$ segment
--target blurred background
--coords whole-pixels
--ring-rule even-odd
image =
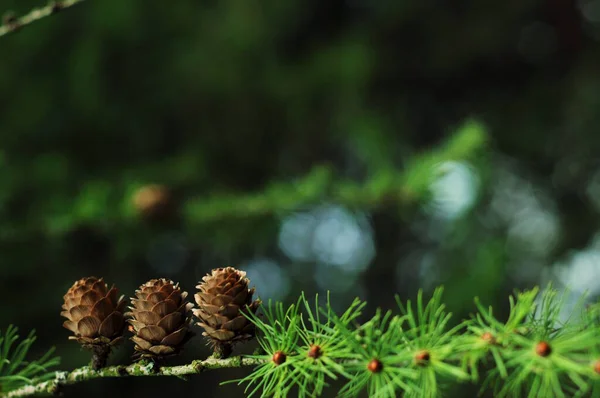
[[[255,3],[244,0],[153,2],[138,0],[91,0],[0,39],[0,327],[15,323],[23,332],[38,329],[37,354],[55,344],[65,370],[86,364],[90,355],[68,339],[59,314],[63,295],[75,280],[88,275],[103,276],[129,298],[137,286],[151,278],[167,276],[193,292],[197,281],[213,268],[230,265],[245,269],[263,300],[295,301],[302,290],[310,296],[330,290],[334,307],[344,309],[356,295],[367,301],[369,315],[377,307],[394,308],[394,293],[406,299],[444,284],[446,302],[457,321],[470,315],[475,295],[505,317],[510,292],[550,282],[571,288],[574,299],[587,289],[592,299],[600,293],[600,95],[600,0],[449,1],[343,0],[322,1],[268,0]],[[142,396],[155,393],[242,397],[244,388],[217,383],[247,374],[248,369],[206,372],[185,382],[172,378],[98,380],[67,388],[64,397]],[[178,364],[210,354],[199,336],[170,364]],[[0,10],[13,10],[19,15],[42,3],[32,0],[0,0]],[[109,363],[128,363],[133,346],[129,341],[113,354]],[[449,395],[464,396],[474,391],[461,385]],[[251,344],[236,352],[251,352]]]

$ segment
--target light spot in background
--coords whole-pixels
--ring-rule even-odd
[[[282,221],[279,237],[279,246],[284,253],[291,259],[297,261],[311,261],[315,258],[312,250],[313,232],[317,223],[316,217],[310,213],[298,213],[287,217]]]
[[[367,268],[374,257],[375,251],[372,234],[365,216],[355,216],[340,206],[331,206],[318,209],[318,222],[314,231],[312,248],[316,258],[320,262],[340,267],[349,272],[360,272]]]
[[[189,253],[184,235],[177,232],[171,232],[160,235],[152,241],[146,253],[147,260],[150,266],[160,274],[176,274],[182,270],[187,263],[189,257]]]
[[[342,268],[345,272],[360,272],[367,268],[375,255],[375,250],[372,232],[368,220],[364,214],[354,214],[340,206],[329,205],[316,208],[309,212],[299,213],[289,216],[283,220],[279,235],[279,245],[282,251],[294,261],[308,261],[320,263]]]
[[[533,185],[527,180],[519,176],[509,168],[498,164],[496,168],[495,184],[492,191],[492,196],[490,207],[500,220],[508,229],[507,248],[510,253],[516,253],[520,256],[524,253],[534,256],[542,257],[548,254],[559,237],[560,229],[560,223],[555,209],[556,205],[543,190],[534,190]]]
[[[537,206],[537,201],[532,187],[530,182],[520,177],[517,173],[501,164],[496,164],[495,167],[496,172],[493,178],[495,183],[492,187],[492,197],[490,206],[497,215],[502,219],[504,223],[511,223],[515,219],[516,215],[521,209],[535,207]]]
[[[560,311],[554,325],[557,329],[568,322],[577,322],[581,320],[581,307],[583,303],[585,306],[585,301],[582,302],[582,297],[580,293],[573,292],[571,289],[554,285],[553,284],[552,289],[557,291],[553,302],[560,305]],[[534,318],[540,320],[543,310],[543,298],[544,288],[534,301],[536,308]],[[539,284],[544,287],[549,286],[546,279],[545,283]]]
[[[322,263],[318,263],[314,273],[314,278],[315,282],[320,289],[338,293],[342,293],[351,289],[356,282],[359,276],[358,274],[351,272],[346,272],[338,267]]]
[[[563,264],[558,263],[551,267],[544,267],[540,274],[538,285],[542,287],[547,287],[549,283],[552,283],[552,288],[557,291],[556,300],[561,303],[561,308],[557,322],[557,326],[569,322],[576,322],[581,320],[581,307],[594,300],[593,294],[589,294],[584,297],[582,294],[585,290],[578,290],[575,286],[570,284],[569,270],[571,262],[579,253],[570,256],[570,260]],[[542,295],[538,295],[536,299],[537,309],[536,316],[541,315],[540,307]]]
[[[242,265],[240,268],[247,272],[247,276],[251,282],[251,287],[256,287],[256,291],[263,301],[271,300],[278,301],[285,299],[290,291],[291,285],[291,281],[287,272],[283,269],[274,261],[270,259],[255,259]]]
[[[453,220],[461,217],[472,207],[476,200],[479,187],[479,180],[474,169],[469,165],[462,162],[449,161],[441,164],[438,168],[440,176],[430,187],[432,198],[426,209],[436,217],[449,220]]]
[[[600,250],[594,249],[589,249],[574,253],[565,264],[558,264],[554,266],[555,274],[560,282],[572,291],[580,293],[587,292],[592,295],[600,294]]]
[[[542,62],[555,52],[557,48],[557,36],[553,27],[548,24],[538,21],[536,21],[524,27],[521,31],[517,47],[520,54],[528,61],[532,63]]]
[[[565,291],[565,294],[563,304],[560,315],[559,314],[559,319],[562,324],[569,322],[577,322],[581,320],[581,306],[586,304],[590,300],[586,300],[582,302],[582,298],[581,294],[571,291]],[[559,290],[559,294],[563,294],[563,290]]]
[[[558,219],[556,215],[538,207],[531,207],[523,209],[515,214],[515,217],[509,228],[507,244],[509,251],[519,250],[523,252],[527,252],[541,257],[549,253],[556,242],[560,231]]]

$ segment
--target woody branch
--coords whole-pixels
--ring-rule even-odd
[[[20,17],[16,17],[10,13],[6,13],[3,18],[2,23],[0,26],[0,37],[8,34],[37,21],[54,14],[60,11],[71,7],[77,4],[81,3],[86,0],[55,0],[49,2],[49,4],[43,7],[33,9],[28,13]]]
[[[14,398],[45,394],[58,394],[63,386],[100,378],[111,378],[137,376],[173,376],[181,378],[190,375],[198,374],[206,370],[228,368],[232,368],[252,366],[256,366],[262,363],[262,360],[258,359],[237,356],[225,359],[218,359],[211,357],[204,360],[197,360],[185,365],[166,367],[158,367],[152,362],[143,362],[137,363],[127,366],[113,366],[95,370],[88,366],[84,367],[78,368],[70,372],[62,371],[56,372],[56,376],[51,380],[35,384],[25,386],[20,388],[0,395],[1,398]]]

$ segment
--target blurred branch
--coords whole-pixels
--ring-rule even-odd
[[[488,138],[485,126],[475,121],[467,121],[437,146],[404,160],[402,169],[394,167],[382,167],[369,173],[364,180],[358,181],[336,175],[334,168],[323,164],[314,166],[306,174],[296,178],[288,178],[268,183],[265,187],[253,192],[216,192],[209,190],[196,196],[186,196],[173,203],[188,228],[217,222],[259,218],[265,216],[277,216],[315,206],[324,203],[333,203],[356,209],[371,211],[381,207],[390,205],[402,210],[426,200],[430,192],[431,183],[441,176],[439,165],[449,161],[467,161],[476,157],[486,145]],[[109,180],[98,180],[82,181],[83,187],[79,192],[68,196],[61,192],[51,199],[44,197],[42,208],[52,201],[63,204],[58,208],[49,209],[28,222],[15,223],[11,228],[5,224],[0,234],[14,239],[41,232],[58,238],[82,225],[101,225],[109,222],[120,226],[124,232],[139,228],[140,215],[143,211],[136,202],[135,198],[145,186],[134,181],[141,172],[133,170],[119,185]],[[167,162],[160,163],[160,170],[154,169],[144,172],[145,175],[158,175],[166,186],[192,185],[198,182],[188,174],[190,169],[204,167],[194,162],[194,154],[183,153],[183,160],[174,158]],[[183,183],[178,180],[169,180],[183,173],[188,175]]]
[[[188,375],[198,374],[206,370],[226,368],[231,368],[260,365],[264,362],[259,359],[247,358],[238,356],[225,359],[216,359],[212,357],[204,360],[197,360],[185,365],[166,367],[158,367],[153,362],[145,363],[138,363],[127,366],[115,366],[103,368],[97,371],[94,370],[90,367],[82,367],[69,372],[56,372],[55,378],[51,380],[31,385],[28,385],[6,393],[0,393],[0,397],[5,398],[23,397],[41,394],[58,394],[63,386],[69,385],[93,379],[135,376],[172,376],[183,378]]]
[[[34,9],[19,18],[18,18],[8,11],[3,17],[2,24],[0,27],[0,37],[15,31],[21,28],[45,17],[55,14],[60,11],[73,6],[86,0],[56,0],[54,1],[50,1],[48,5],[44,7]]]
[[[404,170],[386,169],[371,176],[364,182],[336,180],[330,167],[324,166],[316,166],[304,177],[295,181],[274,183],[261,192],[244,195],[222,195],[192,199],[187,202],[185,210],[187,219],[195,223],[209,222],[226,219],[267,215],[296,210],[304,206],[315,204],[324,201],[330,201],[363,208],[373,208],[386,203],[397,203],[401,205],[418,201],[427,195],[431,183],[438,177],[437,166],[443,162],[464,160],[470,157],[486,144],[487,136],[484,127],[476,122],[470,121],[463,126],[442,145],[426,153],[418,155],[408,161]]]

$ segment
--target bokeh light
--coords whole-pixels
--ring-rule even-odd
[[[245,271],[251,282],[251,286],[256,287],[256,291],[263,301],[272,300],[282,300],[286,298],[291,288],[291,281],[288,273],[274,260],[265,258],[258,258],[244,263],[240,268]]]
[[[318,222],[314,230],[312,249],[318,261],[342,268],[346,271],[361,271],[367,268],[373,258],[375,252],[373,238],[366,219],[363,215],[356,215],[352,214],[340,206],[327,206],[317,210]]]
[[[312,261],[314,257],[312,249],[313,233],[317,223],[317,219],[312,213],[306,212],[293,214],[287,217],[282,221],[278,239],[281,250],[291,259],[297,261]]]
[[[555,265],[555,272],[560,282],[568,288],[580,294],[586,292],[592,295],[596,295],[600,294],[600,250],[595,248],[591,248],[585,250],[579,251],[572,254],[565,263]]]
[[[475,171],[469,164],[464,162],[448,161],[439,165],[437,171],[441,175],[431,185],[432,199],[428,207],[428,211],[436,217],[442,219],[451,220],[459,218],[465,214],[473,205],[477,197],[479,186],[479,179]]]
[[[291,260],[316,262],[340,268],[347,272],[360,272],[367,268],[374,257],[375,251],[372,232],[365,214],[353,214],[341,206],[325,205],[308,212],[294,214],[282,220],[279,236],[279,247]]]
[[[556,211],[556,206],[547,193],[536,187],[529,181],[520,176],[507,165],[500,163],[496,173],[496,178],[490,205],[491,209],[508,229],[507,246],[508,252],[514,255],[524,255],[542,257],[547,256],[560,236],[560,223]]]
[[[537,256],[545,256],[553,247],[558,238],[559,230],[559,220],[555,214],[540,207],[529,207],[517,212],[509,227],[507,244],[509,251],[514,252],[516,251],[527,252]]]

